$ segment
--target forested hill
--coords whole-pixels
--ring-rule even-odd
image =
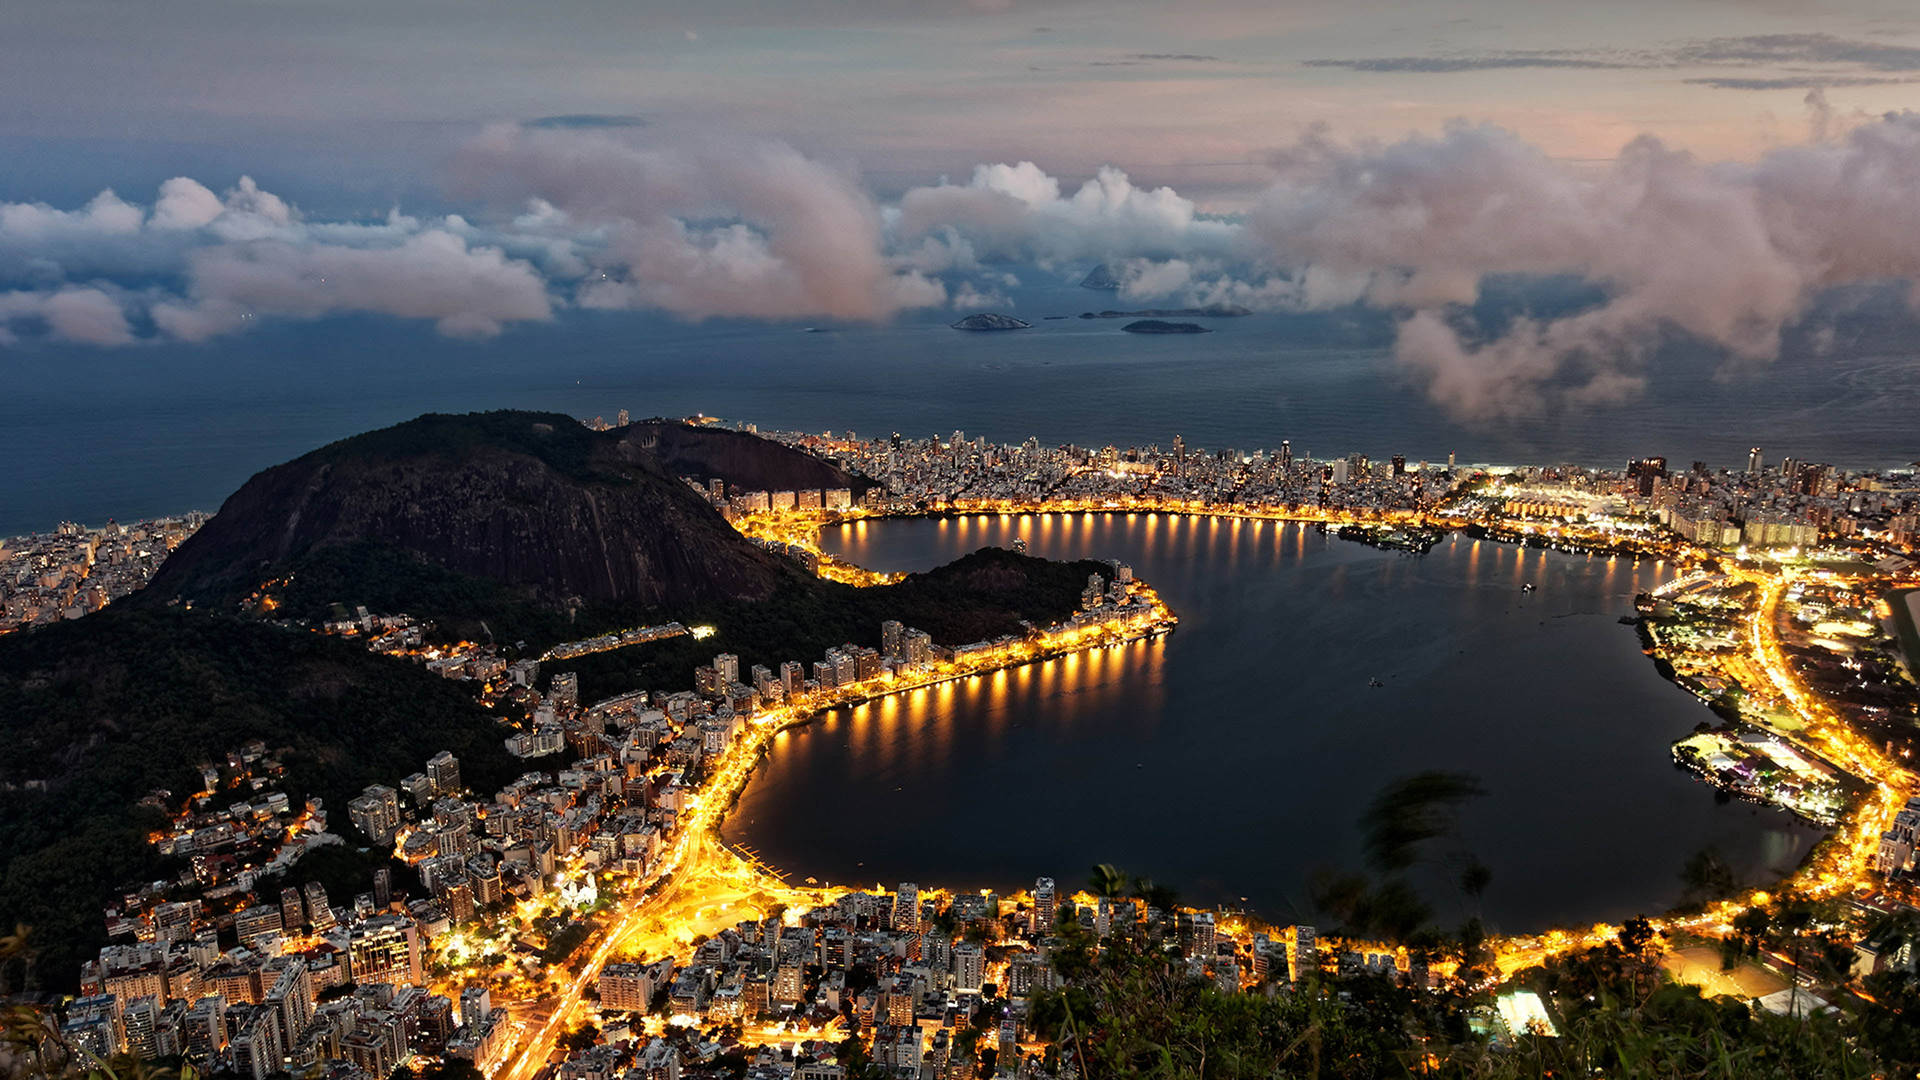
[[[144,837],[159,818],[139,801],[155,788],[171,791],[176,805],[200,787],[195,768],[254,738],[286,750],[289,795],[324,797],[338,832],[349,833],[345,802],[369,782],[397,782],[443,748],[459,756],[468,784],[485,791],[516,774],[495,719],[473,701],[467,685],[448,682],[405,660],[377,656],[348,641],[210,614],[114,607],[84,619],[0,639],[0,807],[0,926],[29,925],[41,955],[43,980],[64,987],[105,939],[101,906],[115,888],[161,872]]]
[[[692,604],[763,600],[801,575],[795,566],[740,537],[711,505],[681,479],[682,473],[726,480],[730,489],[762,481],[819,486],[859,486],[847,474],[798,450],[742,433],[699,430],[661,421],[596,432],[561,414],[506,411],[456,416],[434,414],[337,442],[252,477],[161,569],[143,595],[149,605],[183,601],[232,611],[264,587],[296,617],[321,618],[331,602],[358,603],[444,619],[462,616],[529,622],[558,613],[570,629],[581,612],[609,612],[614,621]]]

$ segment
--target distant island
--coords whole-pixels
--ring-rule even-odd
[[[1030,328],[1031,324],[1015,317],[994,313],[976,313],[951,324],[954,329],[968,331],[1003,331]]]
[[[1080,287],[1101,291],[1117,291],[1121,286],[1121,282],[1113,276],[1107,266],[1103,263],[1094,267],[1080,282]]]
[[[1201,307],[1170,309],[1149,309],[1133,311],[1104,310],[1099,312],[1083,312],[1078,318],[1087,319],[1141,318],[1192,317],[1240,317],[1252,315],[1251,309],[1235,305],[1218,304]]]
[[[1168,322],[1150,319],[1143,319],[1126,325],[1122,328],[1125,332],[1140,334],[1196,334],[1212,332],[1209,328],[1193,323],[1181,322]]]

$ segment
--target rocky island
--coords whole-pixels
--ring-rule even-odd
[[[994,313],[976,313],[951,324],[954,329],[968,331],[1003,331],[1030,328],[1031,324],[1015,317]]]
[[[1125,332],[1140,334],[1196,334],[1212,332],[1209,328],[1193,323],[1181,322],[1169,322],[1152,319],[1144,319],[1127,324],[1122,328]]]

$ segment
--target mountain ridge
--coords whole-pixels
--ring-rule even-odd
[[[561,414],[502,411],[463,415],[433,414],[333,443],[257,474],[226,500],[217,514],[168,558],[142,595],[143,603],[242,605],[270,581],[294,585],[295,616],[315,617],[314,603],[366,601],[354,596],[313,597],[300,582],[301,571],[315,567],[350,580],[354,555],[387,573],[407,571],[406,560],[448,592],[453,578],[469,579],[533,609],[572,612],[598,606],[646,611],[717,602],[763,600],[804,574],[797,566],[745,540],[676,470],[697,472],[738,487],[742,477],[863,490],[872,485],[807,454],[755,436],[659,421],[596,432]]]

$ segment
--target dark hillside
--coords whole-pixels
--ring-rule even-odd
[[[406,609],[427,616],[504,617],[509,604],[570,614],[592,607],[650,611],[691,604],[764,599],[799,575],[797,569],[741,538],[707,502],[653,457],[623,442],[617,432],[594,432],[559,414],[500,412],[462,416],[433,415],[335,443],[256,475],[226,501],[219,513],[170,557],[146,591],[147,603],[182,600],[232,611],[268,581],[317,573],[328,593],[301,587],[302,617],[319,617],[312,602],[378,603],[394,585],[431,581],[443,610]],[[764,440],[752,440],[772,458],[815,459]],[[463,589],[473,607],[461,612],[453,602]]]
[[[439,678],[406,661],[380,657],[339,639],[208,614],[144,611],[116,606],[93,616],[0,641],[0,817],[0,925],[32,925],[43,953],[43,977],[51,986],[71,983],[79,961],[105,941],[100,907],[113,888],[160,872],[145,836],[159,818],[137,802],[154,789],[167,789],[179,803],[199,787],[195,768],[252,738],[286,750],[289,795],[325,798],[332,830],[354,839],[345,804],[369,782],[395,782],[443,748],[458,756],[469,784],[484,791],[517,774],[495,719],[472,701],[468,686]]]
[[[672,421],[652,420],[637,422],[617,431],[622,447],[658,460],[672,475],[724,480],[727,491],[773,491],[849,487],[856,499],[878,484],[870,479],[847,472],[827,462],[754,435],[728,429],[690,425]]]

